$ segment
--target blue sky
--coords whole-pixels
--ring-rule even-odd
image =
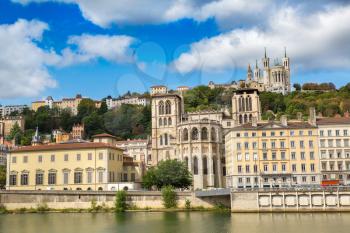
[[[51,94],[56,99],[74,96],[78,93],[96,99],[100,99],[108,95],[117,96],[129,90],[143,92],[153,85],[164,84],[174,88],[180,85],[205,85],[211,80],[218,83],[223,83],[245,78],[247,64],[261,59],[265,46],[272,60],[276,57],[281,57],[285,45],[291,59],[292,73],[292,82],[334,82],[338,87],[350,81],[349,74],[350,60],[350,5],[345,1],[333,1],[319,0],[303,2],[303,1],[245,0],[165,0],[160,2],[153,0],[78,0],[0,0],[0,87],[0,105],[28,103],[32,101],[42,99]]]

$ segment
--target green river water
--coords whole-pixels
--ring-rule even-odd
[[[238,214],[207,212],[178,212],[168,213],[158,212],[154,213],[148,212],[134,212],[121,214],[105,213],[99,213],[95,214],[85,213],[58,213],[36,214],[18,214],[0,215],[0,233],[135,233],[184,233],[188,232],[195,233],[223,233],[227,232],[242,233],[340,233],[350,233],[350,213],[312,213],[298,214],[294,213],[282,214]]]

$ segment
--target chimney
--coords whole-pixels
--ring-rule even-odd
[[[297,119],[298,121],[302,121],[302,116],[303,116],[301,112],[297,112]]]
[[[346,111],[344,114],[345,119],[346,118],[349,118],[350,116],[349,111]]]
[[[310,124],[314,126],[316,126],[316,112],[315,107],[310,107],[309,112],[309,118],[308,120],[309,124]]]
[[[282,115],[280,119],[282,125],[284,126],[288,126],[287,117],[287,115]]]
[[[252,117],[252,127],[257,127],[257,117]]]

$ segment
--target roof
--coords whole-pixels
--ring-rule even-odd
[[[107,148],[121,150],[123,149],[104,143],[84,142],[80,142],[82,143],[70,143],[54,144],[46,145],[28,146],[20,147],[11,151],[11,153],[23,152],[40,151],[47,151],[62,150],[66,150],[87,149],[105,149]]]
[[[334,117],[330,118],[321,118],[317,119],[317,124],[320,125],[329,125],[346,124],[350,124],[350,118],[348,117]]]
[[[116,137],[110,134],[104,133],[100,134],[97,134],[92,136],[92,138],[96,138],[107,137],[116,139]]]
[[[238,130],[260,130],[269,129],[267,130],[274,129],[304,129],[317,128],[317,127],[312,125],[307,122],[295,121],[291,121],[285,126],[283,125],[279,122],[274,122],[270,121],[272,122],[259,122],[256,127],[251,125],[253,124],[251,123],[249,123],[238,126],[232,129],[235,131]]]
[[[154,85],[156,86],[151,86],[151,88],[160,88],[163,87],[161,88],[165,87],[166,89],[166,86],[162,85]]]

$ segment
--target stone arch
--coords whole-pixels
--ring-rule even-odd
[[[186,128],[184,128],[183,133],[183,139],[182,137],[183,141],[188,141],[188,129]]]
[[[216,131],[214,127],[212,127],[211,130],[211,139],[212,141],[216,141]]]
[[[194,127],[191,132],[191,139],[194,140],[198,140],[198,135],[199,133],[197,128],[195,127]]]
[[[208,140],[208,131],[206,127],[203,127],[201,130],[201,140]]]
[[[196,156],[194,156],[193,161],[193,168],[194,170],[193,171],[194,175],[198,175],[198,160]]]
[[[159,103],[158,109],[159,107],[159,115],[163,115],[164,113],[164,103],[165,102],[161,101]]]
[[[167,100],[165,104],[165,114],[171,114],[171,104],[170,100]]]

